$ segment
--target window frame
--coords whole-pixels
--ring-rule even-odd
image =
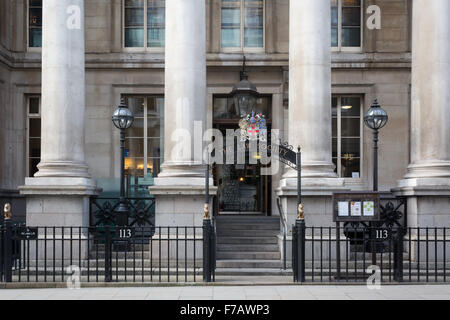
[[[121,30],[122,38],[122,48],[124,52],[137,53],[147,52],[156,53],[165,53],[165,46],[161,47],[148,47],[148,27],[147,23],[148,19],[148,4],[147,0],[144,0],[144,47],[125,47],[125,28],[126,30],[125,24],[126,10],[125,1],[127,0],[122,0],[122,19],[121,26],[122,32]],[[165,30],[166,28],[166,22],[165,24]]]
[[[26,47],[28,52],[42,52],[42,45],[41,43],[41,47],[30,47],[30,1],[28,0],[26,0]],[[43,33],[43,12],[42,13],[41,15],[42,23],[41,29]],[[43,10],[43,7],[41,7],[42,9]]]
[[[41,119],[42,103],[42,96],[38,94],[31,94],[26,96],[26,132],[26,177],[33,177],[30,173],[30,159],[31,161],[30,152],[30,119]],[[39,111],[36,115],[35,113],[31,114],[30,113],[30,102],[32,98],[37,98],[39,102]],[[42,142],[42,126],[41,129],[41,135],[40,139]],[[39,157],[40,160],[43,157]],[[41,150],[42,152],[42,147]]]
[[[360,0],[361,2],[361,10],[360,15],[361,19],[360,32],[360,46],[358,47],[348,47],[342,46],[342,0],[337,0],[338,2],[338,46],[335,47],[331,46],[332,52],[356,53],[361,53],[363,50],[363,46],[364,38],[363,40],[364,32],[364,0]],[[331,7],[331,2],[330,5]]]
[[[267,0],[263,0],[263,46],[255,48],[255,47],[244,47],[245,37],[245,0],[239,0],[241,4],[241,9],[240,35],[240,39],[241,47],[223,47],[222,44],[222,0],[220,0],[220,21],[219,25],[220,31],[220,44],[221,52],[228,53],[261,53],[265,52],[266,46],[266,6]]]
[[[145,178],[148,170],[148,163],[149,159],[156,159],[158,158],[148,156],[148,143],[149,139],[160,139],[160,158],[159,156],[160,166],[161,166],[163,162],[164,158],[164,142],[165,138],[164,133],[164,128],[165,124],[164,121],[166,104],[166,100],[164,94],[122,94],[121,97],[128,103],[128,99],[132,98],[136,99],[138,98],[142,98],[144,102],[144,106],[143,116],[138,118],[143,120],[143,137],[127,136],[126,139],[141,139],[144,141],[143,148],[143,157],[128,157],[126,158],[139,159],[143,159],[144,166],[143,169],[138,169],[136,164],[135,170],[143,170]],[[148,98],[153,98],[155,99],[162,98],[164,102],[164,109],[160,118],[161,133],[159,137],[148,137],[148,122],[149,118],[148,107]],[[156,178],[153,167],[153,178]],[[125,166],[123,170],[127,170]]]
[[[337,97],[337,112],[336,117],[337,121],[336,134],[337,143],[336,172],[338,177],[348,181],[359,183],[363,181],[364,165],[364,104],[364,96],[359,94],[332,94],[332,99]],[[342,177],[341,173],[342,171],[342,118],[341,114],[342,108],[342,98],[360,98],[360,138],[360,158],[359,178],[346,177]],[[332,105],[330,110],[332,113]],[[334,138],[332,133],[332,140]],[[332,116],[332,122],[333,120],[333,114]],[[332,154],[332,159],[334,158]]]

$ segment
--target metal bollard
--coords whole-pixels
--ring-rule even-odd
[[[204,219],[203,222],[203,281],[206,282],[211,282],[211,265],[212,267],[211,258],[212,258],[211,251],[211,220],[209,219]]]
[[[8,202],[4,207],[4,226],[3,249],[3,273],[5,282],[12,282],[12,273],[13,261],[12,257],[13,251],[12,253],[13,248],[12,247],[13,243],[12,238],[12,219],[11,206]]]

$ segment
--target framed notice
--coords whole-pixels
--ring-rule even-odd
[[[345,222],[380,221],[380,200],[379,193],[375,192],[347,192],[343,193],[333,193],[333,222]]]

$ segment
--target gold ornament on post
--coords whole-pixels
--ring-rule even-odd
[[[4,206],[4,219],[6,220],[10,220],[12,219],[11,206],[9,203],[6,203]]]
[[[210,211],[209,204],[206,204],[205,202],[204,207],[204,214],[203,219],[206,220],[210,219]]]
[[[300,220],[304,220],[304,217],[303,204],[299,204],[298,207],[298,214],[297,219]]]

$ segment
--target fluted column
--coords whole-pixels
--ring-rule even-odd
[[[166,0],[166,33],[165,66],[165,136],[164,161],[159,178],[197,177],[204,177],[204,171],[198,152],[201,148],[201,135],[194,138],[194,125],[196,121],[198,132],[203,133],[206,109],[206,13],[204,0]],[[194,142],[200,145],[200,149],[194,150]],[[176,184],[184,184],[183,180],[177,180]],[[189,185],[193,180],[186,181]],[[197,159],[195,156],[197,150]]]
[[[412,94],[411,117],[411,161],[406,178],[450,178],[450,110],[449,106],[450,98],[450,20],[448,16],[450,12],[450,0],[414,0],[413,8],[412,71]]]
[[[42,55],[42,125],[41,162],[38,166],[39,170],[35,177],[89,177],[87,164],[85,162],[84,142],[85,112],[85,46],[84,23],[84,0],[44,0],[43,5],[43,32]]]
[[[331,118],[331,29],[330,25],[331,17],[330,0],[316,0],[314,1],[290,1],[290,9],[289,90],[289,143],[294,146],[300,145],[303,151],[302,155],[303,163],[303,177],[322,178],[336,177],[332,163]],[[295,172],[290,170],[286,176],[294,176]]]

